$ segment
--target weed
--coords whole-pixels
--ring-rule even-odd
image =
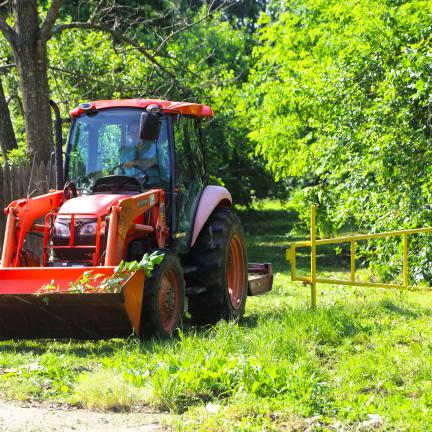
[[[78,404],[86,408],[100,410],[129,410],[135,406],[142,403],[144,398],[144,392],[128,382],[120,374],[107,370],[102,370],[92,373],[88,373],[81,375],[75,387],[71,400],[73,403]]]
[[[38,394],[40,387],[37,382],[32,381],[27,379],[23,379],[18,376],[12,376],[7,380],[3,380],[0,386],[0,391],[4,394],[6,398],[16,400],[21,402],[26,401],[30,399],[34,396]]]

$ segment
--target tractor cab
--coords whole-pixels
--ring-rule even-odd
[[[65,166],[65,180],[72,180],[81,194],[98,193],[98,186],[101,182],[106,189],[111,182],[115,191],[126,189],[138,183],[141,190],[158,187],[168,190],[174,182],[191,181],[193,177],[204,178],[204,166],[199,125],[202,118],[214,116],[211,109],[204,105],[153,100],[121,100],[117,101],[100,101],[82,104],[71,112],[72,121],[67,144]],[[134,179],[129,184],[123,177]],[[189,172],[184,174],[181,168],[186,168]],[[183,174],[176,178],[175,173]],[[109,181],[100,180],[108,177]],[[121,177],[118,182],[115,177]]]
[[[111,108],[99,110],[90,109],[74,119],[71,127],[66,156],[66,177],[69,181],[73,181],[80,195],[98,194],[110,192],[115,194],[122,193],[139,193],[146,189],[158,187],[169,189],[171,177],[171,167],[169,138],[170,124],[168,116],[158,109],[156,104],[152,104],[154,112],[133,108]]]

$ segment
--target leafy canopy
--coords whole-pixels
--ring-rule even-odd
[[[431,224],[431,92],[432,81],[431,68],[432,49],[431,42],[432,19],[430,2],[418,0],[407,1],[345,0],[308,0],[287,2],[285,10],[275,22],[264,14],[260,21],[259,45],[254,51],[254,64],[244,91],[248,98],[249,112],[245,117],[250,129],[249,137],[256,143],[258,151],[266,157],[271,168],[277,176],[299,176],[308,178],[311,185],[301,190],[296,199],[300,213],[306,216],[310,202],[319,203],[320,227],[325,231],[333,231],[346,222],[355,222],[358,227],[381,231],[386,229],[415,227]],[[425,257],[421,268],[430,267],[429,258]],[[388,250],[381,258],[390,256]]]

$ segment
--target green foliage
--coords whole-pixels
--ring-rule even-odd
[[[249,112],[243,119],[249,122],[250,136],[277,176],[305,176],[312,179],[311,186],[298,192],[296,203],[300,213],[306,217],[310,203],[318,204],[319,224],[323,232],[331,233],[346,223],[354,223],[362,229],[377,231],[430,225],[431,191],[430,169],[431,151],[430,88],[432,84],[430,70],[432,48],[430,36],[432,25],[429,2],[420,0],[404,1],[390,1],[362,0],[354,3],[347,1],[297,1],[286,3],[286,10],[274,21],[264,14],[260,21],[260,44],[254,51],[254,64],[244,91],[248,96]],[[384,262],[391,260],[390,249],[386,250],[379,247],[374,253],[386,277],[391,278],[397,274]],[[426,245],[428,259],[412,259],[417,273],[430,281],[429,266],[432,249]],[[412,249],[413,256],[419,256],[419,249]]]
[[[234,4],[211,17],[200,21],[208,11],[209,3],[201,0],[173,2],[169,0],[145,3],[134,0],[126,0],[118,2],[108,2],[103,9],[97,1],[82,2],[72,1],[62,6],[57,24],[88,20],[92,16],[93,22],[113,27],[145,47],[169,73],[160,71],[137,50],[102,32],[85,29],[76,29],[65,31],[53,36],[48,43],[50,97],[59,104],[63,117],[67,116],[69,110],[81,102],[88,100],[122,98],[148,97],[177,100],[191,100],[215,106],[217,127],[208,129],[206,144],[210,177],[229,188],[236,203],[249,204],[255,199],[277,193],[280,187],[274,187],[271,176],[266,170],[264,160],[255,154],[254,145],[247,137],[247,126],[236,120],[232,109],[241,85],[247,78],[250,65],[250,54],[255,43],[254,32],[258,15],[268,4],[263,1]],[[16,72],[12,68],[2,80],[5,86],[17,138],[20,148],[25,148],[23,121],[21,111]],[[10,48],[0,34],[0,49],[5,63],[14,63]],[[38,2],[41,23],[51,2]],[[185,23],[198,22],[185,31],[177,32]],[[176,32],[159,51],[161,39]],[[18,163],[22,160],[14,154],[11,163]]]
[[[17,149],[13,149],[8,152],[8,163],[11,165],[24,165],[24,164],[29,162],[29,156],[24,146],[20,145]]]
[[[253,35],[254,23],[261,8],[265,8],[264,1],[248,5],[236,5],[205,20],[170,39],[158,57],[158,61],[175,75],[175,79],[154,69],[154,65],[144,59],[141,53],[112,39],[109,35],[99,32],[77,29],[65,32],[49,41],[50,75],[50,86],[53,99],[59,102],[64,116],[71,107],[85,100],[120,98],[150,97],[177,100],[191,100],[211,105],[217,115],[210,127],[206,127],[205,142],[208,169],[210,177],[230,190],[235,201],[240,204],[249,204],[255,199],[277,194],[283,187],[274,185],[272,177],[265,167],[265,159],[255,154],[254,145],[247,137],[247,126],[236,118],[234,109],[241,85],[248,77],[251,51],[256,42]],[[131,37],[148,47],[157,46],[161,41],[155,38],[155,32],[162,37],[179,28],[177,22],[187,21],[192,22],[204,17],[209,7],[200,0],[182,7],[171,2],[158,2],[148,5],[127,1],[124,7],[114,8],[112,12],[116,25],[123,20],[134,20],[136,24],[129,31]],[[79,7],[79,17],[74,7],[68,6],[62,9],[61,19],[66,22],[87,19],[94,4],[90,1],[86,6]],[[146,26],[138,24],[143,18],[152,19]]]

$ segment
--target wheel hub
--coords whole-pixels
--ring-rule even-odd
[[[159,312],[161,324],[167,332],[173,331],[176,327],[181,312],[180,309],[180,284],[176,272],[172,270],[167,270],[161,280],[161,285],[159,297]]]

